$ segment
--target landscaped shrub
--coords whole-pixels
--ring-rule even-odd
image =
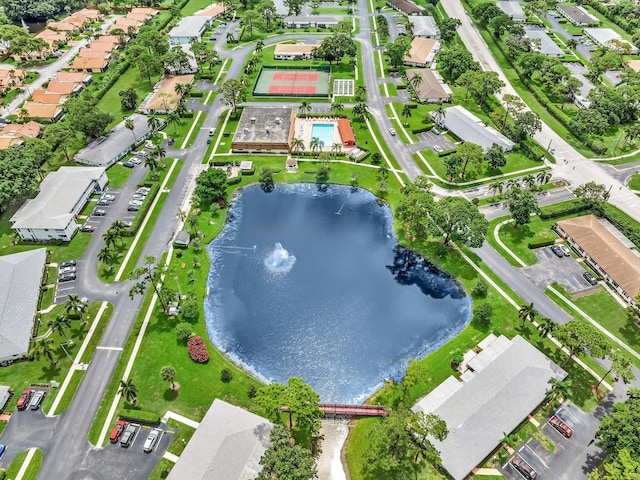
[[[535,249],[544,247],[552,245],[555,243],[555,240],[546,240],[548,241],[534,242],[528,243],[528,248],[531,249]]]
[[[132,422],[136,422],[144,424],[155,425],[159,425],[161,418],[157,413],[142,410],[130,409],[125,408],[121,410],[120,418],[127,421]]]
[[[249,398],[254,398],[257,394],[258,389],[257,388],[255,385],[251,385],[248,387],[247,394]]]
[[[187,343],[188,351],[190,358],[194,361],[200,363],[206,363],[209,359],[209,355],[204,340],[199,336],[194,336],[189,339]]]
[[[586,210],[586,205],[580,198],[552,205],[541,207],[540,218],[545,220],[581,212]]]
[[[190,96],[193,97],[202,97],[204,96],[204,92],[202,91],[193,90],[190,92]]]
[[[179,342],[185,342],[192,335],[193,329],[193,325],[188,322],[182,322],[176,325],[176,337]]]
[[[227,179],[227,183],[229,185],[233,185],[241,183],[242,179],[242,177],[241,176],[238,176]]]
[[[231,370],[227,368],[223,368],[221,371],[221,376],[220,374],[221,381],[225,383],[229,383],[231,380],[233,376]]]
[[[414,129],[412,129],[412,133],[415,134],[421,133],[429,131],[433,128],[433,124],[431,123],[427,124],[426,124],[422,127]]]
[[[140,185],[141,186],[146,186],[150,188],[150,190],[137,213],[137,214],[132,223],[131,227],[130,227],[124,231],[123,236],[134,236],[147,213],[153,201],[159,190],[160,186],[160,182],[153,182],[155,183]]]
[[[483,298],[487,296],[489,284],[485,280],[481,278],[476,282],[472,288],[471,292],[473,296],[477,297],[481,297]]]

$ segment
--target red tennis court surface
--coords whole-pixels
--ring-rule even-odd
[[[317,82],[319,79],[319,74],[316,72],[274,72],[272,75],[272,81],[287,82]]]
[[[276,94],[299,95],[315,95],[317,90],[316,85],[285,84],[279,85],[275,85],[273,84],[268,87],[268,94]]]

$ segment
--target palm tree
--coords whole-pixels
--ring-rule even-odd
[[[536,179],[540,185],[544,185],[548,183],[550,180],[552,176],[551,172],[550,172],[546,170],[542,170],[536,175]]]
[[[147,121],[147,125],[151,130],[155,131],[159,129],[161,124],[161,120],[156,116],[152,115],[150,115]]]
[[[155,172],[158,168],[159,166],[159,162],[158,158],[154,155],[147,155],[144,160],[144,166],[149,168],[149,169],[153,174],[155,177]]]
[[[171,384],[171,390],[175,389],[175,385],[174,380],[175,380],[176,372],[175,368],[174,368],[170,366],[161,367],[160,376],[163,381],[170,382]]]
[[[175,134],[177,134],[177,125],[181,123],[181,119],[179,115],[175,112],[172,112],[167,115],[167,124],[169,125],[173,125]]]
[[[341,152],[342,148],[342,144],[340,143],[334,143],[331,148],[331,151],[334,155],[334,157],[338,157],[336,156]]]
[[[416,72],[409,80],[410,83],[413,88],[416,92],[417,93],[418,88],[419,88],[423,81],[423,76]]]
[[[178,83],[176,83],[174,87],[175,92],[178,96],[180,99],[186,92],[186,84]]]
[[[301,138],[293,138],[291,142],[291,150],[293,151],[297,151],[299,156],[300,156],[302,152],[303,152],[305,147],[304,142]]]
[[[111,229],[109,229],[104,232],[102,236],[105,243],[106,248],[108,249],[111,247],[115,247],[119,239],[119,234],[115,231]]]
[[[334,114],[342,112],[343,108],[344,110],[344,105],[340,102],[338,101],[331,103],[331,110]]]
[[[495,197],[496,193],[502,194],[504,186],[504,183],[500,181],[497,181],[492,183],[488,186],[489,190],[493,192],[492,197],[492,201]]]
[[[150,153],[150,155],[154,156],[159,160],[157,161],[162,162],[166,157],[166,150],[160,145],[156,145]]]
[[[127,381],[121,380],[120,383],[120,387],[119,392],[129,403],[133,404],[137,404],[137,395],[138,391],[136,386],[131,379],[125,380]]]
[[[444,122],[446,114],[446,110],[443,105],[439,105],[437,109],[435,110],[433,114],[434,120],[438,125],[443,126],[444,126]]]
[[[354,91],[356,97],[361,98],[365,98],[367,94],[367,91],[366,86],[365,86],[361,84],[357,86],[356,87]]]
[[[127,227],[124,222],[120,220],[115,220],[112,224],[109,229],[114,231],[121,235],[127,230]]]
[[[368,117],[369,113],[367,105],[364,103],[360,102],[360,103],[355,104],[352,110],[352,113],[354,117],[357,121],[364,121],[365,118]]]
[[[522,180],[523,184],[529,189],[531,190],[535,185],[536,181],[536,177],[531,174],[527,174]]]
[[[576,40],[572,38],[568,40],[567,40],[566,44],[567,48],[571,49],[575,49],[577,46],[577,40]]]
[[[60,334],[62,336],[68,341],[69,340],[66,334],[66,329],[71,327],[71,320],[68,316],[64,315],[59,315],[54,319],[50,320],[47,325],[49,329]]]
[[[65,302],[64,307],[66,313],[68,314],[73,313],[75,317],[81,317],[84,312],[86,308],[86,304],[80,300],[79,295],[75,294],[69,294],[68,298]]]
[[[135,125],[132,118],[127,118],[125,121],[125,127],[130,130],[134,138],[134,143],[138,142],[134,131],[135,127]]]
[[[533,322],[538,314],[538,311],[535,309],[533,301],[528,305],[522,305],[519,311],[518,317],[523,320],[519,328],[523,328],[526,320]]]
[[[256,44],[255,51],[256,55],[262,56],[262,52],[264,45],[264,44],[263,40],[258,40],[258,41]],[[267,25],[267,29],[269,28]]]
[[[555,378],[551,378],[548,382],[552,387],[547,391],[547,406],[552,402],[561,398],[565,398],[569,395],[572,382],[570,379],[564,380],[559,380]]]
[[[408,119],[411,117],[413,112],[410,104],[404,104],[403,109],[402,107],[401,115],[405,120],[405,127],[408,123]]]
[[[51,362],[53,362],[53,356],[56,351],[53,338],[48,337],[46,338],[40,338],[35,340],[32,347],[29,351],[28,355],[37,361],[43,357],[47,358]]]
[[[512,179],[507,180],[506,184],[507,190],[511,190],[511,189],[519,187],[520,184],[519,179],[515,178],[510,178]]]
[[[97,255],[98,260],[103,263],[107,265],[108,265],[110,270],[113,268],[112,263],[114,259],[114,252],[107,247],[106,246],[100,250]]]
[[[557,323],[551,319],[547,317],[541,318],[537,327],[539,331],[541,336],[543,339],[553,332],[557,327]]]
[[[301,103],[299,109],[301,113],[306,114],[310,113],[312,111],[312,107],[309,101],[304,101],[302,102]]]

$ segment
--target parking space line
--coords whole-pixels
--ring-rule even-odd
[[[560,407],[556,412],[556,414],[566,413],[569,417],[577,423],[582,423],[573,413],[563,407]],[[558,415],[561,416],[564,420],[564,415]]]
[[[548,469],[549,467],[545,461],[529,446],[529,442],[530,442],[534,439],[532,438],[534,437],[530,438],[526,444],[524,444],[520,451],[525,447],[530,451],[533,456],[534,456]]]

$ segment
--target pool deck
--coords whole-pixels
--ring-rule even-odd
[[[295,123],[294,137],[303,139],[306,152],[311,150],[310,141],[311,143],[313,124],[330,124],[334,126],[334,131],[333,142],[329,144],[325,144],[322,148],[322,152],[331,152],[334,143],[338,143],[342,146],[342,140],[339,133],[337,125],[337,119],[332,117],[315,117],[311,118],[296,118]],[[353,147],[342,147],[340,152],[349,153],[355,148]]]

